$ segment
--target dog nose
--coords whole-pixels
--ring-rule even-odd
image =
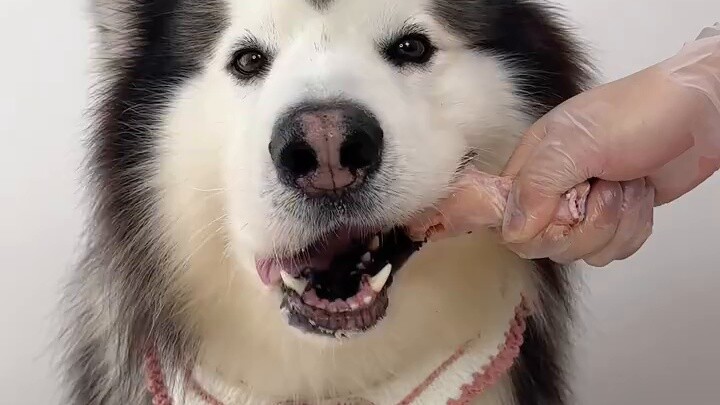
[[[273,129],[269,150],[279,178],[286,185],[298,188],[308,195],[339,195],[362,185],[381,163],[383,146],[383,131],[379,122],[369,111],[354,103],[346,102],[304,104],[294,108],[280,119]]]

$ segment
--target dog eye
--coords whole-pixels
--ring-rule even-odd
[[[252,49],[239,51],[235,56],[232,63],[232,67],[236,74],[243,78],[251,78],[264,72],[268,64],[268,58],[260,51]]]
[[[399,66],[410,64],[424,64],[428,62],[432,56],[435,49],[429,39],[425,36],[421,34],[410,34],[403,37],[393,43],[386,51],[386,56],[389,61]]]

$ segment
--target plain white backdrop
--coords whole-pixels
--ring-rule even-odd
[[[82,157],[83,111],[87,104],[90,39],[85,12],[85,0],[1,0],[0,5],[0,252],[0,405],[59,405],[58,384],[51,367],[59,286],[77,253],[76,249],[83,218],[79,198],[79,171]],[[583,270],[587,279],[577,357],[576,389],[579,404],[717,405],[720,401],[720,306],[715,296],[720,288],[720,174],[678,202],[657,211],[655,235],[635,257],[604,269]],[[720,20],[720,0],[565,0],[560,3],[566,7],[580,34],[589,44],[605,81],[617,78],[670,56],[704,27]]]

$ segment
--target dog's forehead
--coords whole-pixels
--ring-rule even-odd
[[[425,19],[427,12],[432,9],[431,4],[436,0],[401,0],[397,1],[375,0],[226,0],[229,5],[231,35],[250,34],[273,43],[283,42],[288,39],[297,37],[300,33],[311,31],[321,32],[326,35],[342,35],[343,33],[352,35],[373,34],[383,30],[395,30],[407,23]]]

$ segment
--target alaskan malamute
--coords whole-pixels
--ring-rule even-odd
[[[403,224],[447,195],[459,170],[469,165],[498,174],[524,131],[539,116],[583,89],[589,74],[579,48],[554,11],[542,0],[94,0],[93,14],[98,35],[100,68],[89,160],[93,215],[87,231],[87,254],[67,292],[71,315],[65,335],[68,405],[175,404],[375,404],[571,404],[565,381],[568,325],[572,317],[573,284],[567,270],[548,261],[525,261],[503,248],[492,231],[431,243],[419,244],[407,238]]]

